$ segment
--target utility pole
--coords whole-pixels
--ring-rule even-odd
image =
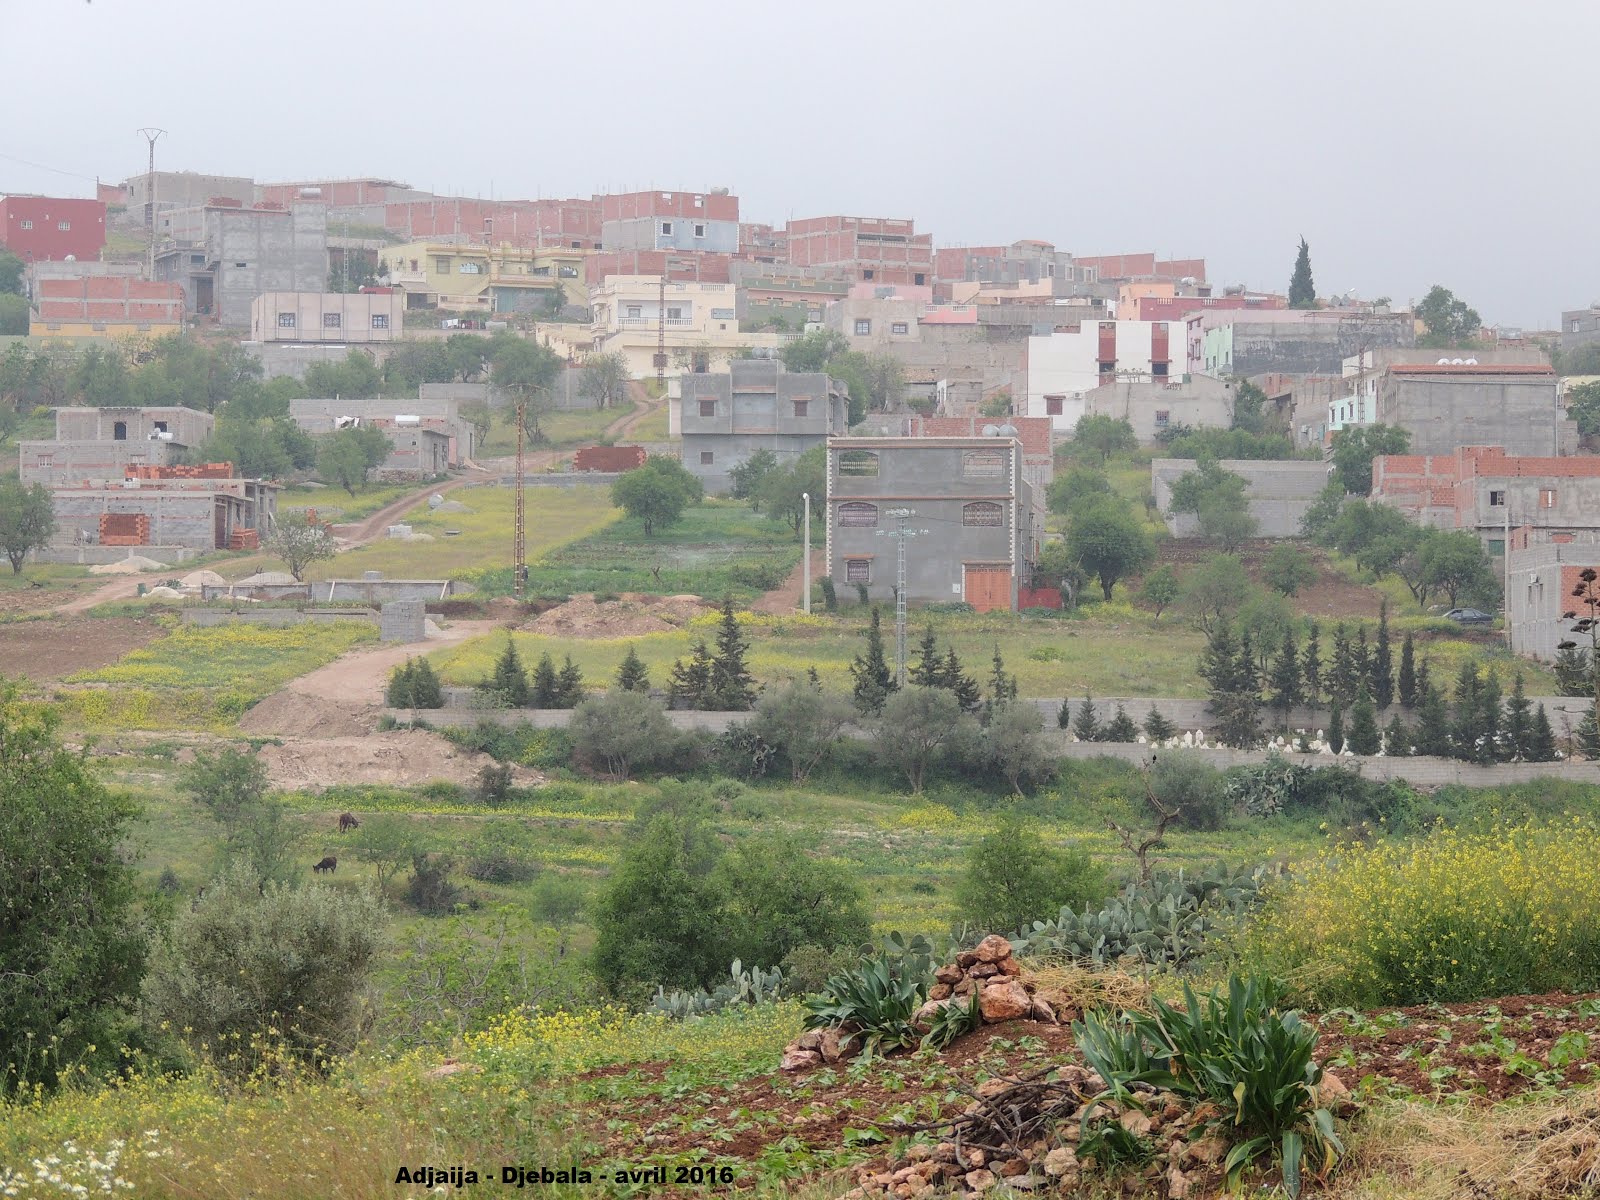
[[[893,508],[885,511],[885,515],[895,520],[895,527],[893,531],[877,530],[879,536],[889,536],[895,538],[897,546],[896,557],[896,685],[902,687],[906,684],[907,665],[907,568],[906,545],[907,539],[930,531],[906,529],[905,521],[916,514],[916,510],[908,508]]]
[[[810,562],[811,536],[810,497],[809,492],[803,492],[803,517],[804,533],[802,550],[803,576],[802,609],[804,613],[811,614],[811,566]]]
[[[514,507],[513,595],[518,602],[524,599],[527,571],[525,560],[525,485],[524,481],[525,465],[525,431],[526,395],[519,391],[516,407],[516,437]]]
[[[659,393],[664,398],[666,393],[665,374],[667,359],[665,344],[665,298],[666,268],[664,263],[662,273],[658,278],[658,298],[657,347],[654,358]]]
[[[157,140],[167,131],[154,127],[142,127],[137,132],[146,139],[148,144],[147,197],[146,213],[149,236],[147,278],[153,282],[155,278],[155,254],[157,234],[157,189],[155,171],[155,147]]]

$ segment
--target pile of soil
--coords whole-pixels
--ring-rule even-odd
[[[711,609],[699,597],[686,595],[664,597],[635,593],[623,593],[618,600],[596,601],[593,595],[579,595],[543,613],[523,627],[547,635],[583,638],[602,638],[636,636],[669,631],[680,627]]]
[[[239,723],[240,729],[248,733],[327,738],[356,737],[374,732],[383,710],[378,704],[337,701],[308,695],[291,690],[283,690],[266,697],[244,714]]]
[[[412,786],[441,781],[470,786],[482,768],[494,763],[488,755],[463,751],[438,734],[419,730],[396,730],[351,737],[289,738],[281,745],[265,745],[259,753],[273,787],[317,790],[335,784],[371,784],[397,786]],[[527,768],[513,767],[513,782],[520,787],[544,783],[544,776]]]
[[[135,555],[115,563],[94,565],[89,568],[90,575],[111,575],[134,574],[158,571],[171,571],[170,565],[145,557]]]

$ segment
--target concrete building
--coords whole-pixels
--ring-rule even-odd
[[[1559,346],[1564,353],[1600,341],[1600,300],[1585,309],[1564,311],[1561,320]]]
[[[740,248],[739,200],[722,187],[706,193],[674,192],[640,192],[600,196],[601,240],[603,250],[645,250],[696,251],[734,255]]]
[[[127,477],[127,468],[177,465],[189,450],[199,446],[213,432],[214,418],[209,414],[182,407],[66,407],[55,410],[56,432],[53,440],[27,441],[19,443],[19,472],[23,484],[39,483],[49,487],[118,483]]]
[[[210,206],[161,212],[156,268],[157,279],[183,285],[189,315],[208,318],[225,327],[246,329],[250,327],[252,303],[257,296],[270,292],[321,292],[327,287],[328,269],[326,210],[322,205],[296,204],[289,210]]]
[[[784,339],[772,333],[741,333],[737,324],[735,287],[730,284],[667,282],[663,291],[659,277],[625,275],[609,277],[590,293],[592,318],[587,349],[599,353],[621,353],[626,357],[631,375],[641,378],[654,373],[656,348],[664,342],[667,358],[663,368],[669,377],[697,370],[723,371],[732,355],[745,348],[778,349]]]
[[[802,329],[808,324],[821,323],[830,303],[844,298],[850,287],[846,281],[814,278],[804,272],[777,265],[733,260],[730,264],[731,281],[736,284],[736,310],[742,330],[756,331],[780,322],[787,328]]]
[[[56,546],[82,545],[180,547],[197,550],[255,549],[276,523],[276,483],[231,478],[155,477],[129,477],[116,486],[59,486],[50,493],[57,523]],[[185,467],[150,467],[149,472],[187,472]]]
[[[129,213],[138,214],[141,223],[148,229],[152,223],[152,209],[163,211],[204,207],[219,202],[247,208],[258,201],[255,182],[247,177],[236,177],[188,172],[157,171],[130,177],[124,185]]]
[[[1022,476],[1030,488],[1032,500],[1041,521],[1045,508],[1047,490],[1053,478],[1054,458],[1051,422],[1047,418],[1020,416],[993,419],[971,414],[963,416],[911,416],[903,418],[903,436],[944,438],[1013,437],[1020,443]]]
[[[1561,642],[1572,641],[1587,650],[1590,636],[1573,631],[1575,620],[1565,614],[1587,617],[1588,611],[1572,594],[1583,585],[1579,575],[1586,569],[1600,570],[1600,545],[1592,532],[1581,537],[1557,534],[1540,539],[1539,531],[1524,529],[1514,530],[1507,563],[1505,596],[1506,622],[1513,652],[1552,662]]]
[[[916,234],[912,220],[830,216],[788,221],[786,228],[789,263],[797,267],[828,267],[836,276],[863,282],[928,286],[934,281],[934,261],[931,234]]]
[[[124,274],[113,275],[85,274],[70,278],[40,278],[34,286],[34,304],[30,320],[30,332],[36,336],[51,338],[97,338],[127,336],[159,337],[180,332],[184,323],[184,296],[181,288],[172,283],[149,282]]]
[[[1163,436],[1182,428],[1228,428],[1232,423],[1235,393],[1234,384],[1205,375],[1185,375],[1171,379],[1138,379],[1120,376],[1113,381],[1082,393],[1085,415],[1099,415],[1129,422],[1142,445],[1156,445]]]
[[[730,254],[703,252],[642,249],[606,250],[590,254],[584,261],[584,278],[590,288],[598,287],[610,276],[631,275],[665,276],[671,282],[731,283],[733,265],[737,260]]]
[[[1494,556],[1503,553],[1506,530],[1527,526],[1542,536],[1600,536],[1600,456],[1543,457],[1512,455],[1500,446],[1464,446],[1442,455],[1379,456],[1374,459],[1372,499],[1400,509],[1424,526],[1446,529],[1471,529]]]
[[[1258,522],[1258,536],[1266,538],[1299,538],[1301,520],[1327,482],[1329,468],[1321,461],[1291,460],[1219,460],[1220,467],[1245,479],[1249,513]],[[1171,512],[1171,490],[1175,480],[1199,468],[1196,461],[1189,459],[1157,459],[1152,462],[1152,489],[1157,506],[1168,528],[1177,538],[1199,537],[1198,517],[1194,514],[1179,514]]]
[[[501,201],[431,196],[407,201],[386,203],[378,222],[407,241],[427,241],[441,243],[508,244],[521,248],[557,248],[595,250],[600,248],[600,198],[581,198]]]
[[[1208,277],[1205,258],[1159,260],[1154,253],[1138,253],[1080,257],[1075,260],[1078,266],[1095,271],[1098,280],[1103,283],[1119,283],[1138,280],[1164,280],[1191,281],[1198,284],[1205,283]]]
[[[539,311],[550,307],[557,297],[564,304],[582,305],[588,303],[585,263],[592,251],[559,247],[531,248],[503,242],[494,244],[418,242],[385,248],[380,258],[379,280],[405,290],[409,307],[432,307],[500,313]]]
[[[848,429],[848,397],[843,385],[822,373],[788,373],[778,361],[737,360],[722,374],[687,373],[680,377],[681,398],[673,402],[682,443],[682,461],[687,470],[696,475],[709,492],[725,492],[731,488],[730,472],[762,448],[772,451],[780,465],[790,465],[807,450]]]
[[[1421,367],[1432,367],[1455,372],[1464,379],[1469,373],[1456,368],[1492,367],[1496,369],[1512,367],[1548,369],[1547,357],[1537,347],[1474,350],[1467,354],[1399,348],[1368,350],[1344,359],[1338,383],[1329,392],[1323,424],[1328,436],[1346,427],[1376,423],[1380,389],[1396,387],[1391,371],[1411,371]]]
[[[335,210],[383,209],[386,205],[433,199],[430,195],[399,181],[370,177],[358,178],[320,179],[257,185],[257,200],[286,208],[295,203],[318,203]],[[377,224],[384,224],[380,214]]]
[[[1160,381],[1174,380],[1184,374],[1181,331],[1167,322],[1094,321],[1029,338],[1026,345],[1026,415],[1051,417],[1057,430],[1071,431],[1087,410],[1086,392],[1120,378]]]
[[[269,292],[256,297],[251,306],[251,340],[258,343],[283,342],[358,344],[391,342],[402,337],[405,298],[402,293],[389,291],[356,293],[298,292]]]
[[[1184,320],[1187,371],[1223,377],[1269,373],[1296,374],[1339,374],[1343,360],[1365,350],[1414,346],[1415,326],[1410,313],[1366,312],[1346,309],[1237,311],[1221,309],[1192,314]]]
[[[906,601],[913,603],[964,601],[979,611],[1016,609],[1019,589],[1028,585],[1037,555],[1037,528],[1031,490],[1023,475],[1021,442],[1014,437],[832,438],[827,442],[826,565],[836,590],[847,598],[861,584],[872,601],[892,602],[897,584],[896,546],[897,510],[911,510],[904,527],[915,532],[907,547]]]
[[[1287,309],[1287,298],[1280,295],[1257,293],[1226,293],[1220,296],[1199,293],[1197,289],[1169,282],[1163,283],[1121,285],[1117,308],[1118,319],[1132,320],[1184,322],[1194,313],[1224,311],[1247,313]]]
[[[823,315],[822,325],[841,334],[850,343],[850,349],[870,353],[887,350],[896,343],[908,343],[920,339],[919,324],[933,300],[933,287],[887,284],[859,283],[851,286],[847,294],[839,300],[828,304]],[[977,315],[973,314],[966,323],[975,323]]]
[[[934,252],[935,276],[940,284],[971,282],[993,285],[1044,284],[1052,297],[1067,297],[1087,294],[1087,289],[1098,281],[1098,270],[1074,260],[1071,254],[1059,250],[1049,242],[1025,238],[1005,246],[941,247]]]
[[[77,199],[14,194],[0,196],[0,246],[27,263],[67,260],[94,260],[100,257],[106,242],[106,204],[98,199]]]
[[[1547,366],[1508,364],[1455,364],[1428,363],[1393,364],[1376,377],[1376,422],[1406,429],[1411,435],[1411,451],[1420,454],[1446,454],[1463,445],[1495,445],[1514,455],[1571,455],[1577,450],[1578,432],[1561,402],[1554,370]]]
[[[330,432],[351,423],[370,424],[384,429],[394,442],[394,430],[413,428],[432,430],[445,438],[445,464],[459,467],[472,458],[476,450],[476,430],[460,415],[461,404],[487,394],[487,384],[423,384],[418,399],[366,398],[297,398],[290,401],[290,418],[313,437]],[[432,462],[432,448],[423,451],[425,463]]]
[[[406,416],[395,417],[390,423],[380,420],[373,422],[376,427],[381,428],[389,439],[391,448],[389,457],[371,471],[372,478],[378,482],[423,481],[440,477],[447,473],[450,461],[451,437],[441,429],[423,427],[420,416],[412,414],[409,421]]]

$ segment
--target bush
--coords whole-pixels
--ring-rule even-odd
[[[668,719],[664,709],[647,695],[637,692],[613,690],[601,696],[588,698],[578,705],[568,726],[575,761],[622,779],[628,779],[634,771],[670,764],[682,754],[684,739]]]
[[[424,915],[437,916],[452,912],[464,899],[464,893],[449,877],[455,861],[447,855],[415,851],[412,860],[412,873],[407,885],[405,897],[407,903]]]
[[[1221,829],[1232,807],[1222,774],[1203,763],[1182,755],[1166,755],[1159,758],[1150,774],[1150,789],[1165,808],[1179,808],[1176,824],[1183,828],[1202,831],[1215,831]]]
[[[507,821],[495,821],[485,829],[470,851],[464,870],[469,877],[483,882],[506,884],[525,882],[535,877],[540,871],[539,861],[532,856],[518,826]]]
[[[957,887],[956,896],[961,916],[983,932],[1008,932],[1066,908],[1076,908],[1104,901],[1110,890],[1105,870],[1085,851],[1073,849],[1058,850],[1046,845],[1037,827],[1010,814],[1002,818],[995,831],[982,838],[969,852],[966,872]]]
[[[748,727],[750,734],[787,760],[794,783],[804,783],[814,769],[826,760],[854,713],[853,705],[843,696],[826,692],[808,682],[796,680],[777,690],[764,693],[756,704],[755,715]]]
[[[1317,1006],[1369,1007],[1459,1001],[1560,990],[1585,993],[1600,988],[1600,877],[1592,868],[1600,849],[1600,831],[1586,822],[1570,819],[1551,823],[1530,822],[1472,833],[1440,828],[1418,842],[1343,845],[1301,868],[1292,881],[1275,889],[1263,911],[1239,936],[1244,962],[1285,979]]]
[[[792,996],[802,996],[820,991],[831,977],[848,969],[856,963],[858,956],[854,949],[845,947],[829,948],[813,945],[803,945],[793,948],[779,964],[783,975],[785,994]]]
[[[819,994],[806,1000],[808,1028],[825,1028],[849,1024],[856,1030],[841,1040],[841,1045],[860,1041],[868,1057],[890,1050],[911,1048],[922,1039],[912,1020],[929,995],[931,960],[926,954],[893,956],[881,953],[829,979]]]
[[[512,767],[507,764],[487,764],[478,771],[474,784],[474,798],[476,802],[487,807],[498,808],[504,805],[510,797],[512,780]]]
[[[801,945],[833,947],[863,943],[870,933],[870,916],[861,889],[853,877],[853,869],[833,860],[814,857],[789,836],[765,835],[743,841],[725,853],[715,872],[726,897],[724,945],[733,947],[742,961],[778,963]]]
[[[375,899],[363,892],[325,886],[291,887],[271,882],[261,887],[254,874],[242,868],[214,881],[194,909],[177,914],[169,938],[155,952],[143,991],[148,1018],[153,1024],[165,1021],[195,1046],[206,1043],[218,1068],[232,1074],[247,1074],[260,1065],[274,1030],[281,1030],[282,1048],[309,1063],[351,1049],[362,1029],[363,998],[369,972],[379,949],[383,917]]]

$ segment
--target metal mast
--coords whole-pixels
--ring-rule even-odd
[[[153,282],[155,275],[155,255],[157,231],[156,209],[157,197],[155,170],[155,147],[157,140],[167,131],[154,127],[143,127],[136,131],[147,139],[148,147],[147,190],[146,216],[149,234],[147,277]]]
[[[518,602],[524,599],[527,570],[525,563],[525,431],[526,397],[519,391],[516,407],[516,438],[514,504],[513,596]]]
[[[665,397],[665,371],[667,360],[665,345],[665,285],[666,281],[665,264],[663,264],[663,271],[658,280],[658,313],[657,346],[654,358],[659,392]]]

